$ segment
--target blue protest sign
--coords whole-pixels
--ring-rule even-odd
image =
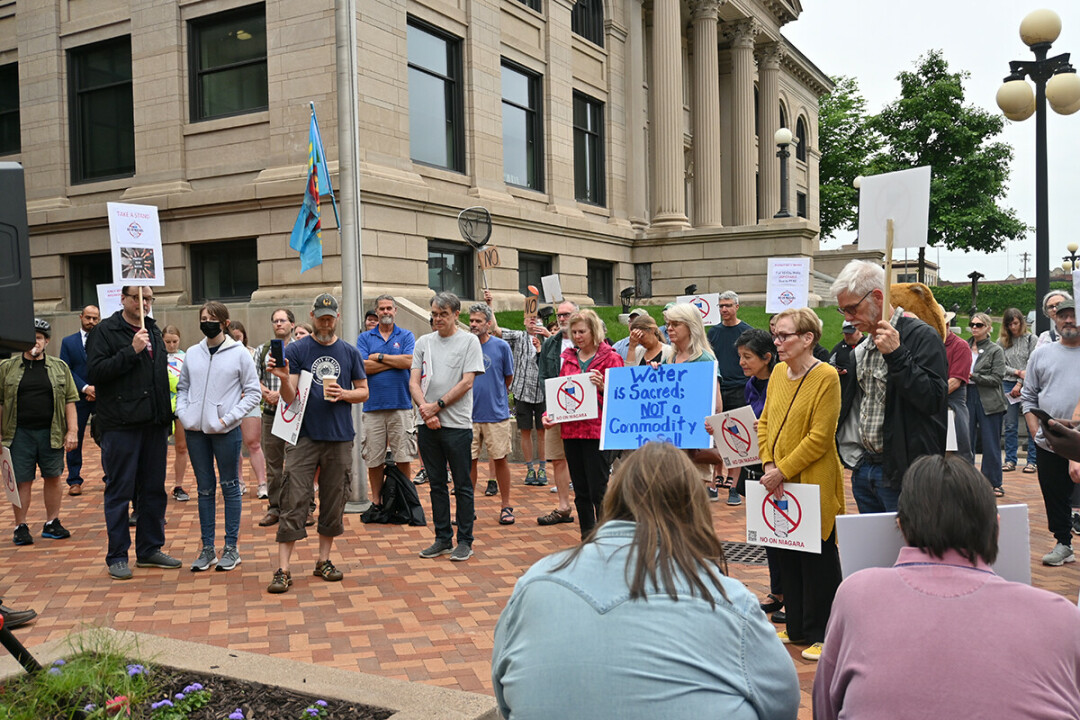
[[[606,375],[600,446],[603,450],[635,449],[650,441],[667,441],[681,448],[696,449],[712,447],[712,438],[704,429],[704,419],[715,412],[716,362],[697,362],[669,365],[610,368]]]

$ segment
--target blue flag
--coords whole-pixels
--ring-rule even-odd
[[[322,264],[321,215],[320,197],[325,194],[330,194],[333,202],[333,192],[326,163],[325,154],[314,111],[312,108],[309,132],[309,153],[307,183],[302,205],[290,237],[290,247],[300,253],[301,265],[301,272]]]

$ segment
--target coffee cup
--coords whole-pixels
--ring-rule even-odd
[[[327,392],[329,389],[337,386],[338,376],[331,374],[323,375],[323,384],[324,398],[329,402],[336,402],[337,398],[336,396],[332,396]]]

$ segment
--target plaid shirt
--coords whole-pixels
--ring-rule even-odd
[[[268,341],[256,349],[255,358],[257,375],[261,384],[271,391],[276,392],[280,391],[281,381],[266,368],[266,358],[269,354],[270,342]],[[276,408],[276,404],[270,405],[264,399],[260,401],[263,414],[273,414]]]
[[[501,338],[510,345],[513,357],[515,372],[510,388],[515,399],[530,403],[544,403],[545,399],[544,385],[540,380],[537,358],[538,352],[534,346],[530,335],[523,331],[507,330],[503,329]]]
[[[864,449],[870,453],[880,456],[884,451],[884,429],[886,384],[888,372],[885,360],[872,340],[861,343],[855,348],[857,377],[862,394],[860,407],[859,426],[860,441]],[[889,322],[895,327],[903,312],[902,308],[897,308]]]

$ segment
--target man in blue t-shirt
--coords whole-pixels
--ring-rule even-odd
[[[331,294],[321,294],[315,300],[311,316],[316,332],[288,345],[285,350],[285,367],[274,367],[273,357],[267,357],[267,365],[281,382],[279,401],[289,407],[297,396],[300,372],[311,372],[312,380],[296,445],[286,447],[277,534],[279,565],[267,590],[271,593],[285,593],[292,584],[289,562],[296,541],[307,536],[305,522],[314,492],[315,474],[319,472],[318,559],[313,573],[327,581],[340,581],[343,575],[329,559],[334,537],[343,534],[343,513],[349,491],[354,431],[351,404],[364,402],[369,395],[363,362],[357,349],[336,337],[335,329],[339,317],[337,300]]]
[[[512,433],[507,392],[513,380],[514,374],[513,356],[509,344],[489,333],[494,316],[490,307],[483,303],[476,303],[469,308],[470,330],[480,342],[485,372],[476,378],[473,385],[473,400],[472,421],[473,437],[471,449],[471,479],[475,489],[478,477],[478,460],[481,449],[486,446],[489,458],[495,467],[496,481],[489,480],[485,495],[492,496],[498,492],[501,497],[499,524],[513,524],[515,520],[510,502],[510,470],[507,458],[512,449]]]
[[[413,455],[409,448],[408,433],[413,427],[413,412],[408,386],[415,339],[413,333],[396,325],[396,303],[392,295],[381,295],[375,300],[378,323],[375,327],[360,334],[356,346],[364,362],[364,369],[369,379],[370,396],[364,407],[364,432],[362,440],[363,457],[367,466],[372,502],[380,503],[387,446],[398,468],[407,478],[411,477],[411,459]]]
[[[721,323],[710,327],[707,334],[721,377],[721,391],[724,411],[735,409],[746,405],[745,388],[747,380],[739,364],[739,356],[735,344],[743,332],[752,329],[752,326],[738,319],[739,299],[734,291],[726,291],[719,295],[718,307],[721,317]],[[734,467],[727,472],[733,473],[727,477],[716,476],[716,480],[729,487],[727,505],[739,506],[742,500],[735,488],[739,469]],[[710,485],[708,489],[710,500],[718,500],[718,490]]]

